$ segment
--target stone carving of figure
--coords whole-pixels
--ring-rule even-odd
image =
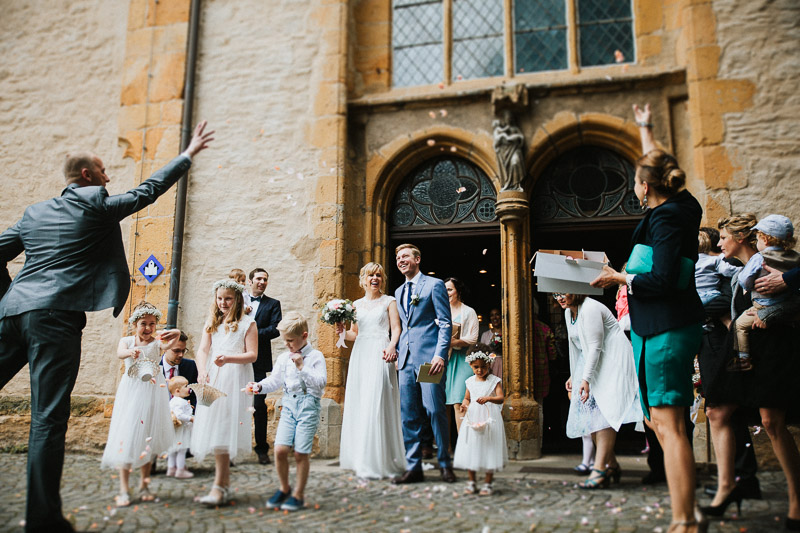
[[[524,158],[523,154],[524,136],[520,129],[511,123],[511,113],[506,110],[503,114],[503,118],[493,120],[493,144],[497,157],[499,168],[499,177],[501,185],[501,191],[522,191],[522,183],[524,176]]]

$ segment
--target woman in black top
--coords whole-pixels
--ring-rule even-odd
[[[700,345],[704,312],[694,282],[694,264],[697,259],[697,237],[702,216],[702,207],[685,188],[686,177],[673,156],[656,148],[651,127],[649,106],[642,110],[634,106],[645,155],[636,162],[635,192],[642,205],[649,209],[634,232],[633,241],[634,248],[628,261],[627,274],[619,273],[606,265],[602,274],[591,284],[605,288],[627,284],[631,323],[631,333],[640,385],[640,395],[645,413],[664,450],[665,469],[672,505],[672,523],[669,531],[694,531],[707,529],[707,523],[695,506],[695,465],[684,422],[684,409],[693,402],[692,380],[693,360]]]

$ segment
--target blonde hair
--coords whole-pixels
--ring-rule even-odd
[[[278,331],[283,334],[287,334],[295,336],[302,336],[303,334],[308,332],[308,324],[306,318],[298,312],[290,311],[284,315],[282,320],[279,323],[277,327]]]
[[[703,253],[707,254],[711,250],[712,246],[711,240],[708,234],[702,231],[698,232],[698,253]]]
[[[785,250],[792,250],[797,242],[797,239],[793,236],[783,239],[770,235],[761,231],[756,231],[757,235],[763,237],[768,247],[769,246],[775,246],[781,248]]]
[[[408,243],[404,243],[396,247],[395,251],[395,255],[399,254],[400,251],[404,249],[410,249],[414,257],[421,257],[421,253],[419,249],[414,245]]]
[[[718,229],[728,231],[735,239],[744,241],[754,249],[757,249],[757,237],[756,232],[751,229],[759,222],[753,213],[744,213],[743,214],[730,216],[721,218],[718,222]]]
[[[168,380],[168,388],[169,392],[173,395],[178,389],[189,384],[188,380],[182,376],[174,376]]]
[[[379,273],[382,279],[380,290],[381,294],[384,292],[385,276],[384,268],[379,263],[369,262],[361,268],[359,276],[359,285],[366,290],[367,286],[367,277],[374,274]]]
[[[677,160],[673,156],[662,150],[658,149],[654,149],[643,155],[637,162],[637,171],[640,179],[654,189],[659,194],[666,197],[671,197],[684,187],[686,180],[686,176],[683,170],[679,168]]]
[[[233,268],[228,275],[229,278],[234,280],[238,283],[242,284],[246,281],[247,277],[245,272],[241,269],[237,268]]]
[[[244,315],[244,303],[242,293],[238,290],[225,286],[221,286],[214,289],[212,299],[212,303],[210,311],[210,316],[205,329],[207,333],[214,333],[220,325],[225,324],[225,332],[235,332],[238,328],[238,323]],[[219,308],[216,301],[217,294],[219,290],[228,290],[234,293],[234,305],[228,313],[224,314]]]

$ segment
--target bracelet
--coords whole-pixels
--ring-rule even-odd
[[[638,127],[651,128],[653,127],[653,124],[649,122],[644,122],[636,121],[636,124]]]

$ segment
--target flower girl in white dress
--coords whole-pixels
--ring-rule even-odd
[[[208,495],[195,500],[209,507],[227,504],[229,500],[230,472],[230,461],[237,457],[238,452],[250,452],[252,438],[251,421],[252,399],[243,390],[254,378],[252,364],[257,358],[257,332],[254,319],[244,313],[243,296],[244,287],[230,278],[215,283],[213,287],[214,300],[209,318],[205,325],[196,360],[199,384],[209,384],[227,395],[217,399],[209,406],[203,405],[198,398],[190,448],[197,461],[202,461],[207,454],[213,453],[215,458],[215,477],[213,486]]]
[[[394,297],[381,294],[385,280],[383,267],[379,264],[370,262],[360,270],[360,283],[365,291],[365,296],[354,303],[357,311],[357,320],[346,333],[346,340],[355,340],[348,368],[340,446],[340,466],[345,469],[353,470],[359,478],[380,478],[391,477],[401,474],[406,470],[405,451],[403,443],[397,370],[394,362],[397,358],[396,347],[401,331],[401,325]],[[337,330],[341,333],[343,325],[338,323]]]
[[[125,368],[116,393],[107,442],[101,461],[101,468],[117,468],[119,472],[120,492],[116,499],[116,506],[121,507],[130,505],[129,479],[132,468],[141,468],[139,492],[141,501],[152,501],[155,497],[149,490],[149,482],[152,460],[158,455],[167,451],[172,444],[174,433],[169,404],[169,396],[163,372],[159,371],[160,347],[168,348],[170,343],[180,338],[180,331],[176,329],[163,332],[156,338],[156,326],[162,315],[158,309],[145,301],[135,306],[128,323],[135,328],[134,335],[121,338],[116,355],[125,362]]]
[[[501,410],[504,399],[501,378],[490,374],[493,358],[484,344],[477,344],[471,348],[466,360],[475,374],[466,380],[466,395],[460,407],[461,414],[465,414],[458,437],[454,457],[453,467],[467,469],[469,478],[465,492],[469,494],[476,493],[476,471],[486,470],[484,486],[480,489],[480,495],[491,495],[493,475],[495,471],[501,470],[508,460],[506,439]]]

